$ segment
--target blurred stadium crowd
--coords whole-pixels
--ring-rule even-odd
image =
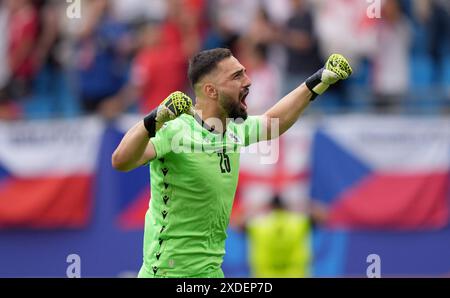
[[[339,85],[316,103],[309,112],[325,113],[346,112],[441,114],[450,112],[450,2],[445,0],[398,0],[381,1],[381,19],[367,12],[376,1],[352,0],[315,1],[299,0],[150,0],[81,0],[80,18],[70,16],[67,12],[71,2],[55,0],[0,0],[0,62],[0,119],[67,118],[96,112],[111,120],[128,111],[146,113],[174,90],[183,90],[191,94],[186,74],[188,58],[202,48],[229,47],[246,67],[253,81],[249,102],[250,114],[262,113],[277,100],[319,68],[329,54],[338,51],[350,59],[355,71],[352,79]]]

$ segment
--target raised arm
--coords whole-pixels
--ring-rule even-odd
[[[335,83],[339,80],[347,79],[351,74],[352,70],[347,60],[342,55],[334,54],[329,57],[326,63],[325,67],[319,70],[302,84],[284,97],[271,108],[262,115],[265,117],[268,134],[268,139],[276,138],[290,128],[297,120],[312,100],[314,100],[317,96],[322,94],[327,90],[329,86]],[[272,131],[273,120],[278,121],[279,131]]]
[[[166,122],[174,119],[183,113],[193,114],[192,107],[192,100],[185,94],[179,91],[176,91],[168,96],[158,107],[151,112],[141,121],[136,124],[127,132],[114,152],[112,156],[112,166],[119,171],[129,171],[147,163],[155,158],[157,153],[153,144],[150,138],[154,137],[156,133],[161,127]]]
[[[112,156],[112,166],[119,171],[129,171],[147,163],[156,157],[156,153],[153,145],[149,137],[149,133],[144,125],[144,121],[139,121],[127,132],[114,152]]]
[[[268,139],[276,138],[278,136],[282,134],[290,128],[297,120],[305,109],[306,109],[310,102],[313,94],[306,86],[305,83],[303,83],[280,100],[263,115],[266,119],[266,123],[268,134]],[[278,121],[279,128],[279,132],[273,131],[272,130],[273,121]]]

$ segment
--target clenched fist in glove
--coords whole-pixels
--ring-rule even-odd
[[[144,125],[149,133],[149,138],[154,137],[156,133],[162,126],[166,122],[174,119],[184,113],[194,115],[192,99],[181,91],[176,91],[169,95],[165,100],[161,102],[159,106],[148,114],[144,119]]]
[[[352,69],[346,58],[341,55],[337,54],[332,54],[328,59],[324,67],[307,79],[305,83],[308,88],[313,94],[310,100],[314,100],[317,96],[322,94],[333,84],[340,80],[344,80],[348,78],[352,73]]]

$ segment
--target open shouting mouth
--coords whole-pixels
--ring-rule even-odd
[[[244,88],[241,92],[239,98],[240,96],[240,101],[241,105],[245,110],[247,109],[247,105],[245,101],[249,93],[249,88]]]

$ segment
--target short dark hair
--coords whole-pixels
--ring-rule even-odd
[[[200,52],[193,57],[191,59],[189,62],[188,77],[191,84],[194,87],[197,82],[203,77],[211,72],[216,68],[217,64],[223,60],[232,56],[231,50],[224,48],[215,48],[217,49],[205,50]]]

